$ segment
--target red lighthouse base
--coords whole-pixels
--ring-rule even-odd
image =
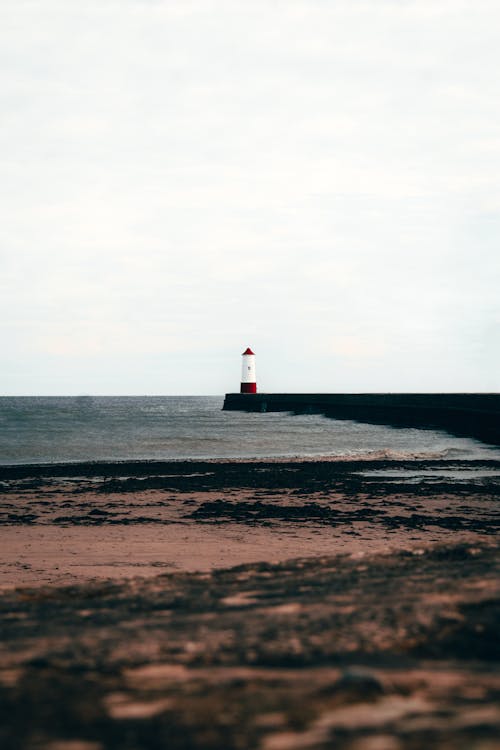
[[[257,384],[254,382],[251,382],[247,383],[241,383],[240,393],[245,394],[253,394],[257,393]]]

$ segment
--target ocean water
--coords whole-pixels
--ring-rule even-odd
[[[286,457],[332,456],[336,457],[455,458],[500,458],[500,451],[470,439],[458,438],[439,432],[411,429],[401,429],[329,419],[320,415],[294,415],[286,413],[253,413],[222,411],[223,397],[84,397],[0,397],[0,464],[71,462],[95,460]]]

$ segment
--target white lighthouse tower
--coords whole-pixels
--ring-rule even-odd
[[[248,394],[255,394],[257,391],[256,375],[255,360],[255,355],[249,347],[242,353],[242,372],[240,392]]]

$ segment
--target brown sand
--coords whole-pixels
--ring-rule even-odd
[[[435,543],[480,540],[490,537],[497,527],[497,500],[500,469],[496,462],[458,464],[454,462],[398,462],[381,460],[373,462],[172,462],[168,464],[126,464],[4,469],[4,491],[0,501],[0,588],[19,585],[64,584],[101,578],[120,578],[178,570],[206,570],[257,561],[278,562],[296,557],[345,553],[364,554],[414,548]],[[421,482],[415,485],[414,471]]]
[[[394,750],[423,748],[489,750],[500,747],[498,616],[498,462],[378,462],[372,465],[293,462],[141,464],[3,470],[0,509],[0,611],[3,639],[0,649],[0,745],[3,750],[119,750],[211,748]]]
[[[233,490],[225,495],[235,508],[258,503],[264,513],[270,504],[284,508],[283,516],[254,521],[252,510],[240,521],[191,517],[212,505],[217,513],[221,492],[188,493],[169,493],[167,502],[163,491],[155,490],[130,492],[125,495],[88,492],[78,493],[66,486],[50,485],[50,505],[41,505],[46,494],[39,489],[9,494],[8,502],[21,514],[37,513],[37,519],[29,523],[13,523],[0,527],[0,589],[15,586],[50,584],[62,585],[99,579],[116,579],[151,575],[174,570],[201,571],[259,561],[276,563],[297,557],[342,554],[358,555],[412,549],[434,543],[487,540],[490,535],[482,530],[458,529],[434,525],[409,527],[398,524],[393,527],[374,522],[373,518],[353,517],[353,503],[335,497],[335,510],[346,515],[336,524],[323,523],[323,519],[305,518],[300,522],[290,522],[286,516],[290,509],[302,507],[303,498],[297,501],[287,493],[254,496],[254,491]],[[403,507],[400,497],[385,496],[383,502],[388,517],[392,511],[407,518],[422,506],[419,498],[411,496]],[[451,506],[456,518],[456,498],[447,495],[426,500],[426,510],[444,517]],[[467,505],[467,513],[474,512],[476,518],[490,519],[492,501],[476,498]],[[380,507],[375,499],[356,502],[355,514],[368,504],[371,511]],[[333,499],[309,494],[307,501],[323,506]],[[97,509],[101,515],[89,515]]]

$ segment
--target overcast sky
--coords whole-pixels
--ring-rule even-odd
[[[250,345],[256,353],[261,391],[500,391],[500,44],[500,4],[494,0],[0,0],[0,219],[2,356],[0,394],[218,394],[239,389],[241,351]]]

